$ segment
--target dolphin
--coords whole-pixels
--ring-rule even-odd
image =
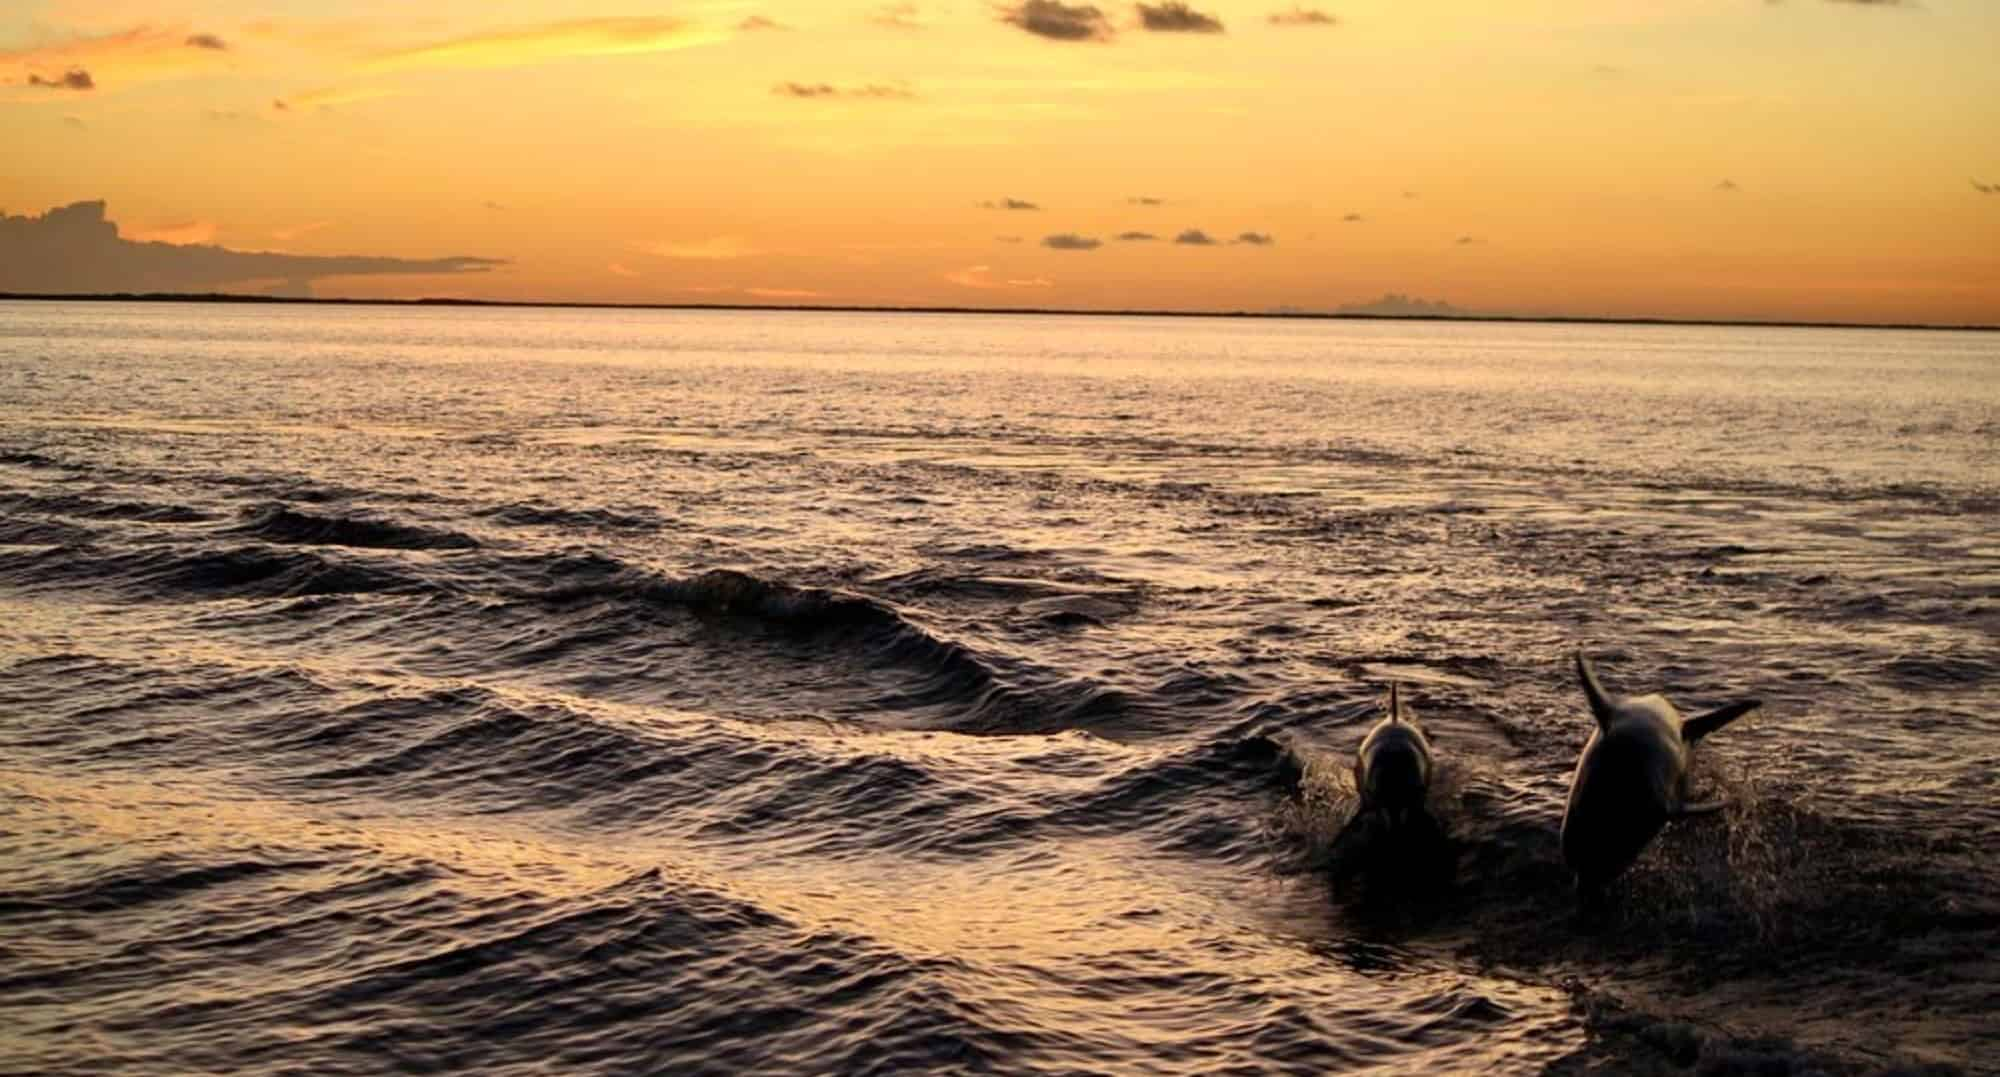
[[[1743,700],[1686,719],[1659,694],[1631,697],[1607,695],[1587,657],[1580,650],[1574,655],[1577,672],[1597,725],[1581,753],[1572,780],[1560,834],[1564,859],[1576,876],[1580,893],[1594,893],[1628,867],[1669,820],[1713,812],[1725,806],[1725,801],[1689,802],[1688,771],[1690,752],[1700,739],[1761,705],[1757,700]]]
[[[1429,740],[1401,700],[1397,684],[1391,683],[1387,706],[1388,714],[1366,734],[1357,752],[1353,776],[1359,800],[1356,818],[1372,815],[1391,830],[1400,829],[1417,819],[1429,822],[1425,803],[1434,766]]]
[[[1429,739],[1402,700],[1398,687],[1391,683],[1385,716],[1366,734],[1357,750],[1353,773],[1357,799],[1357,808],[1328,851],[1336,880],[1363,874],[1372,888],[1387,887],[1377,895],[1398,900],[1423,894],[1427,889],[1448,883],[1453,869],[1453,857],[1443,829],[1426,805],[1436,768]]]

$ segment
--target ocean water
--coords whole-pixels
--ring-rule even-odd
[[[2000,707],[2000,335],[1832,330],[791,313],[0,303],[0,1071],[24,1073],[1234,1072],[1971,1072],[2000,1060]],[[1689,711],[1752,695],[1765,707],[1701,744],[1697,772],[1729,810],[1667,827],[1596,918],[1580,918],[1555,839],[1570,769],[1591,725],[1567,661],[1582,646],[1614,690],[1663,691]],[[1442,870],[1412,877],[1381,856],[1358,868],[1332,839],[1354,810],[1347,768],[1392,679],[1430,730],[1444,767],[1432,801],[1449,837]]]

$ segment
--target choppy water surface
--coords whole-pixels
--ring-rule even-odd
[[[1948,333],[724,313],[10,304],[0,306],[0,1062],[7,1072],[716,1071],[1267,1072],[1277,1070],[1976,1070],[1998,1058],[2000,757],[2000,337]],[[1612,688],[1666,691],[1690,708],[1757,694],[1767,707],[1702,745],[1703,780],[1734,795],[1726,815],[1671,826],[1622,885],[1605,924],[1579,923],[1555,839],[1569,769],[1590,725],[1564,659],[1588,644]],[[1329,841],[1352,808],[1343,772],[1389,678],[1401,679],[1448,765],[1437,800],[1452,838],[1452,884],[1411,893],[1341,870]]]

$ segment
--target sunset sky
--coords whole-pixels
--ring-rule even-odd
[[[526,0],[139,4],[125,0],[17,0],[0,8],[0,208],[16,217],[101,198],[126,239],[317,255],[505,259],[486,271],[319,276],[315,294],[622,301],[1333,310],[1397,293],[1498,313],[2000,323],[2000,5],[1987,0],[1517,0],[1329,0],[1096,5],[767,0],[610,7]]]

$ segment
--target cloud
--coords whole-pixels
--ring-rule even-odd
[[[1101,41],[1110,39],[1114,32],[1103,12],[1094,5],[1069,5],[1057,0],[1024,0],[1012,7],[1001,9],[1001,20],[1038,36],[1059,41]]]
[[[994,237],[997,242],[1012,244],[1018,244],[1024,242],[1024,237],[1016,235],[1002,235]]]
[[[1376,300],[1364,303],[1351,304],[1339,307],[1336,313],[1384,316],[1424,316],[1435,317],[1464,316],[1469,313],[1443,301],[1431,301],[1398,293],[1388,293]]]
[[[980,203],[981,208],[998,210],[1021,211],[1039,211],[1042,207],[1036,203],[1011,197],[996,201],[988,201]]]
[[[1053,286],[1053,281],[1040,277],[997,280],[990,277],[991,267],[986,265],[977,265],[944,274],[943,279],[958,286],[984,290],[1015,288],[1038,288]]]
[[[1346,213],[1341,220],[1346,223],[1359,223],[1365,220],[1362,214],[1355,212]]]
[[[208,243],[214,239],[218,226],[214,221],[189,221],[147,229],[135,229],[130,237],[135,241],[183,246]]]
[[[790,29],[778,21],[762,15],[753,15],[747,17],[737,24],[737,29],[742,32],[750,32],[780,30]]]
[[[1115,237],[1118,241],[1131,242],[1144,242],[1157,241],[1160,237],[1151,233],[1140,231],[1129,231],[1120,234]]]
[[[1269,15],[1266,20],[1272,25],[1296,27],[1320,27],[1337,25],[1339,19],[1322,11],[1300,7],[1295,7],[1288,11],[1276,12]]]
[[[71,68],[59,77],[46,79],[38,74],[29,73],[27,85],[55,89],[65,89],[79,91],[88,91],[95,88],[95,81],[87,70],[80,68]]]
[[[623,278],[635,278],[641,275],[636,271],[629,268],[618,262],[611,262],[606,267],[607,271],[616,276]]]
[[[506,211],[509,207],[499,202],[491,200],[487,200],[482,202],[483,207],[491,211]]]
[[[1212,246],[1217,244],[1217,240],[1210,236],[1200,229],[1186,229],[1175,237],[1174,243],[1182,245]]]
[[[917,21],[916,16],[918,9],[914,3],[898,3],[881,6],[867,20],[872,24],[893,29],[906,30],[923,29],[923,24]]]
[[[481,272],[506,264],[503,260],[473,257],[416,259],[376,256],[305,256],[271,252],[241,251],[200,243],[141,242],[121,237],[116,223],[106,218],[104,201],[85,201],[53,209],[40,216],[0,216],[0,292],[39,294],[80,294],[126,292],[205,292],[260,281],[282,281],[288,294],[309,293],[312,282],[321,278],[369,275],[439,275]],[[213,230],[212,223],[180,227]]]
[[[695,242],[663,242],[634,244],[634,248],[667,259],[702,261],[725,261],[757,256],[765,252],[744,243],[738,236],[718,236]]]
[[[1144,196],[1132,196],[1127,199],[1128,204],[1151,207],[1156,207],[1164,204],[1162,199],[1156,197]]]
[[[943,274],[945,281],[964,287],[985,289],[999,287],[997,283],[986,277],[990,270],[990,265],[977,265]]]
[[[1470,245],[1482,242],[1478,237],[1467,234],[1458,236],[1455,241],[1455,245]]]
[[[324,87],[298,93],[287,98],[274,100],[272,105],[275,110],[283,112],[309,108],[334,108],[345,105],[398,96],[396,92],[388,89],[369,87]]]
[[[722,41],[722,35],[673,18],[645,16],[619,16],[567,20],[465,36],[379,54],[362,66],[365,71],[380,72],[425,68],[493,68],[522,66],[574,58],[651,54],[693,47]]]
[[[919,95],[905,84],[869,84],[849,88],[846,92],[846,96],[871,99],[894,100],[915,100]]]
[[[1094,250],[1102,245],[1099,239],[1071,233],[1062,233],[1045,236],[1041,244],[1050,249],[1066,251],[1083,251]]]
[[[769,299],[797,299],[818,298],[827,294],[819,291],[798,288],[769,286],[753,286],[740,288],[719,285],[681,287],[673,290],[693,294],[713,296],[739,292],[753,297]]]
[[[2000,183],[1992,184],[1983,184],[1976,180],[1969,181],[1974,189],[1982,194],[2000,194]]]
[[[252,118],[249,114],[240,110],[230,109],[211,109],[203,109],[203,116],[210,120],[221,122],[232,122]]]
[[[78,129],[82,129],[88,126],[81,117],[71,114],[65,114],[62,119],[65,125]]]
[[[1224,33],[1224,25],[1218,18],[1194,10],[1182,0],[1166,0],[1157,6],[1139,2],[1136,6],[1144,29],[1153,32],[1186,33]]]
[[[216,61],[213,50],[188,47],[187,28],[141,27],[91,36],[76,36],[18,49],[0,49],[0,69],[25,69],[27,86],[79,90],[118,85],[149,79],[212,72]]]
[[[915,100],[918,95],[906,85],[872,84],[842,88],[823,83],[782,82],[773,87],[773,93],[782,96],[804,99],[830,99],[837,98],[891,100]]]
[[[332,226],[335,222],[328,220],[320,220],[309,223],[272,230],[269,234],[273,238],[282,242],[289,242],[296,239]]]
[[[1269,246],[1275,244],[1275,239],[1271,234],[1252,231],[1246,231],[1239,234],[1232,242],[1236,244],[1259,246]]]
[[[1731,179],[1725,178],[1718,183],[1714,189],[1725,192],[1735,192],[1740,190],[1740,186],[1736,182]]]
[[[185,38],[184,44],[189,47],[217,51],[228,51],[229,45],[220,37],[212,33],[196,33]]]

